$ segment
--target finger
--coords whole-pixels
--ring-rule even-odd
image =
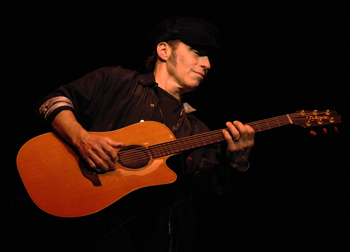
[[[241,138],[241,134],[240,133],[236,126],[232,123],[231,122],[227,122],[226,125],[230,134],[231,134],[232,138],[236,141]]]
[[[124,147],[127,145],[123,142],[117,142],[112,140],[108,138],[107,137],[106,141],[109,145],[110,146],[105,146],[105,152],[106,150],[108,154],[114,162],[115,160],[116,162],[117,156],[115,150],[112,148],[117,148],[119,149]]]
[[[241,135],[241,139],[242,141],[246,141],[250,143],[252,145],[254,144],[255,130],[249,125],[243,125],[241,122],[237,121],[233,122],[233,123],[236,127],[237,128]]]
[[[115,170],[116,169],[116,165],[115,160],[117,159],[116,156],[115,152],[112,147],[108,150],[111,152],[107,152],[103,147],[102,150],[95,151],[96,153],[97,158],[94,161],[97,166],[98,167],[105,171],[111,170]],[[110,155],[114,155],[114,156],[113,160]]]
[[[103,140],[106,141],[102,143],[101,146],[103,153],[98,151],[98,155],[108,166],[110,170],[115,170],[116,168],[117,156],[116,152],[114,148],[121,148],[126,146],[125,143],[121,142],[117,142],[107,137]]]
[[[248,128],[239,121],[234,121],[233,124],[239,132],[240,134],[240,139],[241,141],[245,141],[247,140],[249,136],[248,137],[249,133]]]
[[[123,142],[118,142],[113,140],[109,138],[106,138],[106,142],[111,146],[114,148],[122,148],[126,146],[127,145]]]
[[[228,145],[229,146],[234,144],[234,140],[233,140],[232,136],[227,129],[223,129],[222,133],[223,133],[225,139]]]
[[[119,149],[124,147],[127,145],[123,142],[117,142],[110,139],[108,139],[106,140],[109,145],[105,150],[107,155],[109,155],[109,156],[111,160],[114,164],[114,166],[110,166],[110,170],[116,170],[117,166],[116,168],[117,161],[118,159],[117,154],[114,148],[118,148]]]
[[[248,131],[249,140],[252,141],[253,141],[254,144],[255,131],[251,126],[247,125],[245,125]]]
[[[86,160],[87,162],[90,166],[93,171],[99,173],[102,171],[104,172],[106,171],[102,170],[98,167],[96,165],[90,158]]]
[[[89,157],[84,157],[86,158],[83,158],[86,163],[93,169],[96,169],[96,165],[95,164]]]
[[[240,146],[242,145],[240,141],[236,141],[232,136],[231,132],[227,129],[225,129],[222,131],[225,139],[227,143],[227,151],[231,153],[236,152],[239,150],[240,150],[244,147]]]
[[[115,164],[112,162],[110,157],[105,152],[103,148],[105,148],[103,146],[107,147],[109,146],[108,144],[101,142],[103,143],[96,144],[93,146],[91,146],[89,150],[87,150],[85,154],[86,158],[90,158],[94,165],[90,165],[92,168],[99,169],[102,171],[107,171],[111,168],[108,167],[114,168]],[[114,148],[108,147],[112,149]],[[87,163],[91,164],[90,162]]]
[[[117,156],[116,152],[112,146],[110,145],[106,145],[102,147],[102,148],[104,152],[104,154],[106,154],[111,161],[111,162],[115,163],[117,160]],[[106,160],[107,162],[109,161],[107,160]]]
[[[109,170],[109,166],[100,159],[96,153],[92,152],[90,152],[84,159],[94,171],[98,172],[103,171],[105,172]]]
[[[117,142],[117,148],[122,148],[126,146],[127,145],[123,142]]]

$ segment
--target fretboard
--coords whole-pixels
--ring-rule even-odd
[[[157,158],[181,152],[187,150],[196,148],[220,142],[225,140],[221,129],[190,136],[159,144],[154,145],[149,147],[149,149],[153,157],[153,158]],[[267,130],[286,125],[291,123],[290,116],[292,116],[287,114],[285,115],[279,116],[253,122],[247,124],[251,126],[255,131],[255,132],[259,132]]]

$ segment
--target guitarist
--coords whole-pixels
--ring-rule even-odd
[[[52,92],[39,102],[38,110],[40,115],[51,124],[53,130],[74,147],[89,166],[98,173],[116,170],[117,156],[114,148],[122,148],[125,144],[121,141],[89,134],[89,131],[109,131],[121,128],[142,121],[152,120],[164,123],[174,134],[178,138],[204,132],[210,130],[192,114],[196,110],[182,100],[185,93],[194,91],[202,83],[211,67],[210,57],[220,51],[217,41],[218,31],[212,24],[200,19],[175,17],[165,20],[151,31],[150,38],[153,52],[147,62],[149,73],[143,74],[120,67],[107,67],[99,69],[67,85],[63,85]],[[227,128],[223,132],[227,145],[223,160],[219,155],[221,147],[217,145],[200,148],[184,155],[181,180],[188,181],[180,185],[186,188],[177,187],[184,191],[192,189],[197,190],[196,183],[202,184],[208,176],[212,178],[216,174],[232,174],[232,169],[245,172],[249,167],[248,157],[254,142],[254,130],[249,126],[237,121],[225,123]],[[181,249],[181,243],[176,244],[173,227],[173,221],[168,221],[170,213],[167,207],[157,212],[158,216],[136,218],[128,223],[113,236],[114,242],[118,248],[122,246],[131,251],[165,251],[176,247]],[[205,186],[203,189],[207,194],[210,190]],[[169,200],[171,205],[175,205],[173,201]],[[192,249],[196,247],[186,246]]]

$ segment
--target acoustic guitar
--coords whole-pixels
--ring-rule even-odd
[[[62,217],[80,217],[90,215],[101,211],[135,190],[158,185],[170,184],[177,179],[176,173],[166,166],[166,162],[169,157],[180,152],[224,141],[222,130],[217,130],[177,139],[166,126],[158,122],[146,121],[117,130],[108,132],[90,132],[97,135],[105,136],[117,141],[125,142],[127,146],[117,151],[118,161],[117,170],[99,174],[95,174],[88,169],[75,150],[54,133],[48,133],[35,137],[23,145],[17,156],[17,165],[20,176],[29,195],[35,204],[42,210],[51,215]],[[257,132],[291,124],[307,127],[341,123],[341,116],[335,111],[302,111],[248,123]]]

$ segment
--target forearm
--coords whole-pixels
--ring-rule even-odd
[[[73,145],[79,152],[82,158],[89,164],[91,168],[98,172],[102,171],[115,170],[116,168],[116,153],[113,148],[119,148],[124,146],[124,144],[113,140],[107,137],[93,135],[86,131],[79,123],[76,119],[72,111],[68,110],[63,110],[56,116],[52,123],[53,130],[69,143]]]
[[[63,110],[58,114],[52,122],[52,126],[53,130],[65,140],[69,143],[76,147],[81,139],[83,135],[87,133],[87,131],[80,125],[72,111],[68,110]]]

